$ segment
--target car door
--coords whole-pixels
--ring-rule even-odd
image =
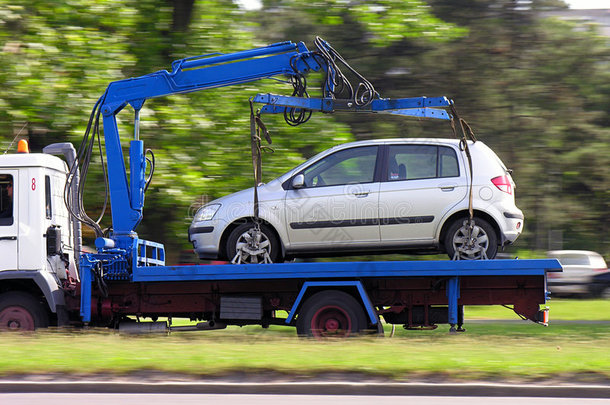
[[[285,206],[287,231],[292,249],[299,250],[319,249],[329,251],[341,246],[351,246],[361,244],[375,244],[379,242],[378,210],[379,182],[377,178],[380,174],[376,168],[379,147],[375,145],[355,147],[338,151],[320,159],[298,173],[294,176],[303,175],[303,185],[299,188],[289,187],[286,194]]]
[[[380,188],[379,210],[381,242],[385,244],[393,244],[405,242],[428,243],[433,241],[440,221],[449,210],[467,196],[467,181],[465,170],[461,170],[457,153],[453,147],[431,143],[419,144],[392,144],[387,146],[385,167]]]
[[[0,169],[0,266],[0,271],[5,270],[18,270],[18,212],[17,208],[18,194],[18,172],[15,170],[8,170]]]

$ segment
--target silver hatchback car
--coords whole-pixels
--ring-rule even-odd
[[[608,271],[607,265],[604,259],[599,253],[590,251],[578,250],[557,250],[547,252],[547,257],[558,259],[563,268],[563,272],[553,273],[548,274],[547,284],[551,293],[559,295],[566,294],[588,295],[590,294],[597,295],[595,290],[598,289],[594,282],[594,277]]]
[[[469,144],[473,165],[473,203],[475,228],[468,228],[468,216],[470,176],[467,159],[457,139],[415,139],[411,138],[354,142],[337,146],[319,154],[281,176],[258,188],[259,204],[259,232],[253,233],[253,188],[244,190],[213,201],[198,210],[189,229],[189,239],[200,258],[256,263],[269,259],[274,262],[296,257],[317,256],[336,256],[348,254],[376,254],[392,252],[433,253],[445,252],[454,259],[457,251],[462,259],[494,258],[499,246],[514,242],[523,230],[523,214],[515,205],[514,184],[509,171],[493,151],[480,141]]]

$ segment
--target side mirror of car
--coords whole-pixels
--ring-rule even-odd
[[[295,176],[292,181],[292,187],[295,189],[299,189],[304,187],[305,183],[304,175],[302,174],[298,174],[300,175]]]

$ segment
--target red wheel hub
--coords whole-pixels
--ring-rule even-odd
[[[314,315],[311,321],[311,330],[314,337],[327,337],[336,336],[338,337],[349,336],[352,326],[352,321],[350,316],[343,308],[332,305],[321,307]]]
[[[33,331],[35,328],[35,324],[33,316],[24,308],[19,306],[9,306],[0,312],[0,329],[7,330],[22,330]]]

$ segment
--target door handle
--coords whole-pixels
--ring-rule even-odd
[[[455,185],[442,185],[438,187],[444,192],[446,192],[453,191],[457,186]]]
[[[358,198],[362,198],[365,197],[369,195],[370,191],[366,191],[364,192],[360,192],[354,193],[352,194]]]
[[[15,236],[2,236],[1,238],[0,236],[0,240],[17,240],[17,237]]]

